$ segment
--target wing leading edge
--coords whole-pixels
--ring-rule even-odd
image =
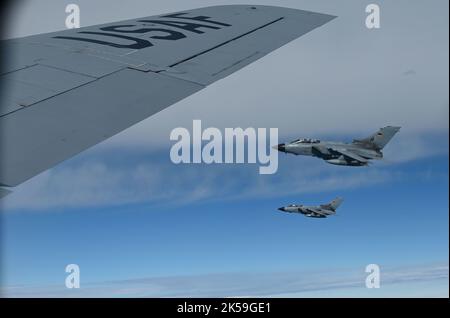
[[[300,36],[332,20],[334,16],[311,12],[277,7],[232,5],[202,8],[179,13],[137,19],[4,41],[1,46],[7,50],[6,64],[0,73],[2,88],[0,111],[0,186],[15,186],[68,158],[110,137],[236,71]]]

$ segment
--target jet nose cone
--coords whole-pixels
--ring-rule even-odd
[[[278,208],[279,211],[283,211],[284,213],[285,209],[284,207],[282,207]]]
[[[279,144],[279,145],[272,147],[275,149],[281,152],[285,152],[286,151],[285,146],[285,144]]]

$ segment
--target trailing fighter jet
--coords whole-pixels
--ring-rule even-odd
[[[280,144],[274,147],[276,149],[282,152],[298,155],[314,156],[322,159],[331,164],[349,166],[368,166],[369,160],[376,159],[382,159],[383,155],[382,150],[392,138],[402,127],[388,126],[381,129],[376,133],[364,139],[354,140],[350,143],[323,141],[315,139],[298,139],[286,144]]]
[[[278,210],[289,213],[297,213],[302,214],[308,217],[319,218],[325,218],[331,215],[336,215],[336,210],[344,200],[339,197],[327,204],[317,206],[313,206],[295,205],[295,204],[284,207],[279,208]]]

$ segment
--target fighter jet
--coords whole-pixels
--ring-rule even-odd
[[[311,206],[297,205],[293,204],[288,206],[279,208],[278,210],[289,213],[297,213],[302,214],[308,217],[319,218],[325,218],[331,215],[336,215],[336,210],[343,201],[343,199],[339,197],[327,204],[316,206]]]
[[[274,147],[281,152],[290,153],[297,155],[315,156],[320,158],[333,165],[354,166],[367,166],[372,159],[382,159],[383,155],[382,150],[392,138],[402,127],[388,126],[381,129],[376,133],[364,139],[354,140],[350,143],[323,141],[315,139],[298,139],[286,144],[280,144]]]

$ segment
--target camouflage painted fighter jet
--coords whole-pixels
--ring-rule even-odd
[[[315,139],[298,139],[286,144],[280,144],[274,147],[281,152],[290,153],[297,155],[302,155],[318,157],[331,164],[349,166],[368,166],[369,160],[376,159],[382,159],[383,155],[382,150],[392,138],[400,129],[400,127],[388,126],[381,129],[376,133],[367,138],[355,140],[351,143],[336,142],[328,141],[322,141]]]
[[[302,214],[308,217],[319,218],[325,218],[331,215],[336,215],[336,210],[340,205],[343,201],[343,199],[339,197],[327,204],[316,206],[312,206],[296,205],[294,204],[277,209],[283,212],[291,213],[295,213]]]

